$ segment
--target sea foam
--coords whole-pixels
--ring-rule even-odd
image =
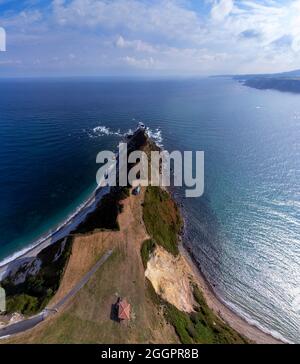
[[[89,130],[84,129],[84,132],[91,138],[97,138],[107,136],[112,136],[125,137],[128,135],[132,134],[134,131],[130,129],[122,133],[120,129],[116,130],[113,130],[110,128],[104,125],[98,125],[100,126],[96,126]],[[162,132],[160,128],[152,129],[148,127],[147,126],[146,131],[148,135],[158,146],[162,148],[163,146],[163,141]]]

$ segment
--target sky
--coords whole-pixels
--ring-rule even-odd
[[[300,0],[128,0],[0,0],[0,76],[177,76],[198,76],[224,74],[265,73],[284,71],[300,68]],[[4,34],[6,34],[6,52],[4,50]]]

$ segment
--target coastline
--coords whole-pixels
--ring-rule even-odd
[[[203,272],[202,271],[193,254],[184,243],[184,237],[186,229],[186,217],[182,212],[180,201],[177,201],[172,189],[168,188],[168,191],[177,205],[180,211],[180,213],[183,219],[183,227],[180,236],[179,251],[191,269],[198,284],[203,294],[207,304],[212,311],[231,327],[244,336],[255,343],[260,344],[291,344],[291,343],[276,332],[272,334],[269,330],[263,328],[258,326],[260,324],[253,321],[249,322],[245,316],[235,310],[223,299],[215,291]]]
[[[37,254],[50,245],[68,236],[79,224],[83,222],[88,214],[94,211],[103,196],[110,192],[110,188],[105,185],[100,185],[95,188],[92,194],[87,197],[75,210],[74,212],[67,216],[65,220],[55,226],[52,230],[42,235],[36,240],[28,244],[28,246],[17,251],[9,255],[0,261],[0,281],[6,273],[7,268],[11,265],[17,267],[19,259],[33,258],[37,256]],[[157,145],[161,147],[162,140],[161,133],[158,129],[154,131],[148,127],[145,129],[149,138]],[[139,124],[133,132],[131,129],[119,136],[124,138],[136,132],[140,128]],[[118,158],[118,152],[114,155]]]
[[[27,247],[20,250],[10,255],[0,262],[0,281],[9,271],[19,268],[17,267],[25,261],[23,260],[29,260],[35,258],[42,250],[66,237],[82,222],[83,222],[88,214],[94,211],[103,196],[110,192],[108,187],[98,187],[91,196],[90,196],[76,209],[74,213],[69,216],[51,232],[46,234],[38,239],[38,240]]]
[[[180,253],[189,265],[204,296],[207,304],[217,315],[231,327],[244,336],[254,342],[264,344],[279,344],[284,342],[250,323],[226,304],[216,293],[211,286],[202,272],[200,267],[196,263],[194,258],[182,243],[179,246]],[[30,247],[24,252],[15,253],[16,257],[12,256],[10,260],[0,266],[0,279],[8,271],[15,268],[26,259],[31,259],[37,256],[37,254],[50,245],[67,236],[83,221],[90,212],[94,211],[102,197],[109,192],[109,188],[98,187],[95,191],[75,212],[51,234],[48,235],[34,246]],[[172,198],[176,200],[173,195]]]
[[[184,258],[190,267],[199,286],[210,309],[214,311],[219,317],[235,330],[255,343],[260,344],[286,344],[283,341],[264,331],[253,324],[249,323],[246,319],[237,313],[232,309],[220,298],[218,296],[196,263],[193,257],[186,247],[181,243],[179,246],[180,253]]]

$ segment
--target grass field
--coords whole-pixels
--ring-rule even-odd
[[[116,194],[106,196],[97,210],[87,218],[72,237],[69,253],[63,254],[58,280],[55,276],[55,295],[51,302],[52,303],[65,296],[107,250],[112,249],[113,253],[82,289],[67,304],[60,312],[31,330],[22,334],[4,341],[12,343],[142,343],[246,343],[243,338],[219,319],[208,307],[201,293],[191,280],[188,272],[187,285],[194,311],[182,312],[159,296],[149,280],[145,278],[145,271],[149,258],[158,245],[170,254],[172,264],[167,272],[162,269],[164,281],[170,271],[174,281],[174,268],[180,259],[178,244],[179,234],[182,228],[182,221],[178,207],[169,193],[158,187],[147,187],[137,196],[132,196],[127,188],[119,190]],[[131,320],[121,323],[115,320],[113,309],[118,297],[125,297],[131,305]],[[14,301],[14,309],[29,312],[37,305],[36,301],[19,290],[19,299]],[[174,295],[182,300],[181,292],[176,289]],[[42,273],[49,278],[49,267]],[[182,282],[181,270],[179,277],[175,282]],[[53,253],[49,258],[49,263],[53,262]],[[67,261],[66,270],[62,269]]]
[[[47,328],[41,331],[39,337],[38,342],[45,343],[130,343],[157,342],[161,325],[160,321],[163,322],[163,317],[157,316],[156,310],[151,301],[145,294],[144,285],[140,286],[139,275],[138,266],[132,266],[130,270],[130,274],[125,276],[122,273],[126,267],[126,251],[120,246],[91,280],[78,294],[68,309],[55,320],[55,325],[48,325]],[[116,302],[118,296],[127,296],[131,304],[133,319],[128,323],[120,323],[111,319],[111,314],[112,304]],[[173,340],[177,341],[175,335]]]
[[[144,267],[145,269],[147,265],[147,263],[151,254],[155,248],[155,243],[152,239],[148,239],[144,241],[141,248],[141,255]]]
[[[33,275],[28,275],[23,283],[18,284],[14,284],[15,277],[22,272],[22,266],[19,270],[13,277],[9,277],[2,282],[2,286],[5,288],[7,296],[7,309],[6,313],[20,312],[24,315],[31,315],[43,310],[58,290],[72,247],[72,236],[68,236],[64,249],[59,259],[55,260],[55,256],[59,251],[61,247],[63,239],[49,246],[40,252],[37,257],[42,263],[41,268],[37,274]],[[107,230],[114,231],[119,231],[118,215],[122,212],[122,201],[129,196],[129,190],[127,187],[115,188],[108,194],[103,197],[99,204],[98,208],[88,215],[85,219],[72,234],[91,234],[96,231],[103,231]]]
[[[62,277],[72,249],[72,239],[70,236],[64,245],[64,249],[58,259],[54,257],[60,252],[62,241],[60,241],[46,248],[38,254],[37,258],[42,262],[40,269],[36,275],[28,275],[24,282],[19,284],[14,284],[14,277],[9,277],[1,282],[6,291],[7,297],[6,313],[20,312],[25,315],[32,315],[42,310],[58,290]]]
[[[194,290],[194,296],[197,304],[195,307],[195,312],[189,314],[179,311],[177,308],[170,304],[166,304],[166,308],[165,313],[168,320],[174,327],[182,343],[187,344],[197,343],[202,344],[243,344],[248,343],[248,341],[222,321],[209,309],[199,289],[195,285]]]
[[[162,300],[156,293],[152,286],[151,282],[148,283],[148,290],[154,303],[164,308],[165,317],[174,328],[181,342],[185,344],[202,343],[247,343],[245,339],[218,318],[207,305],[198,287],[191,282],[194,295],[195,303],[194,312],[190,313],[182,312],[173,305]],[[182,223],[179,211],[176,205],[169,194],[165,191],[157,187],[148,187],[145,194],[145,198],[143,206],[143,216],[146,228],[151,238],[144,242],[141,249],[141,254],[145,270],[148,261],[155,247],[156,242],[170,253],[176,256],[179,253],[178,248],[178,236],[181,229]]]
[[[112,255],[73,299],[67,305],[62,312],[28,332],[9,340],[9,342],[20,343],[166,343],[164,342],[175,343],[179,341],[174,329],[167,321],[163,313],[153,300],[152,291],[148,289],[149,282],[145,279],[143,262],[141,256],[142,243],[148,239],[142,221],[142,204],[144,193],[139,196],[131,196],[124,201],[124,210],[118,217],[120,231],[104,232],[97,231],[92,234],[80,235],[74,238],[73,249],[61,286],[64,295],[73,285],[95,262],[94,257],[99,256],[100,252],[104,253],[108,248],[114,251]],[[111,315],[112,306],[119,296],[126,297],[132,308],[132,316],[130,322],[119,323],[114,320]],[[86,264],[83,271],[82,264]],[[77,277],[74,282],[73,276]],[[88,267],[85,262],[89,262]]]
[[[155,242],[160,245],[169,252],[174,255],[179,254],[178,245],[178,235],[180,232],[182,225],[180,214],[178,209],[168,192],[165,191],[158,187],[149,186],[146,190],[143,208],[143,218],[148,233]]]

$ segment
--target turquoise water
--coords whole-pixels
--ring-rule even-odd
[[[300,342],[300,317],[296,302],[300,279],[299,175],[300,167],[299,143],[300,131],[300,96],[272,91],[263,91],[247,88],[231,80],[221,79],[208,79],[173,81],[127,81],[91,79],[61,80],[2,80],[0,84],[0,202],[0,261],[27,246],[67,218],[94,191],[97,166],[95,162],[96,154],[103,149],[115,149],[123,133],[141,121],[148,125],[167,150],[201,150],[205,151],[205,193],[200,199],[185,199],[180,188],[174,192],[182,202],[187,224],[186,241],[197,259],[202,270],[221,298],[250,321],[289,341]]]

